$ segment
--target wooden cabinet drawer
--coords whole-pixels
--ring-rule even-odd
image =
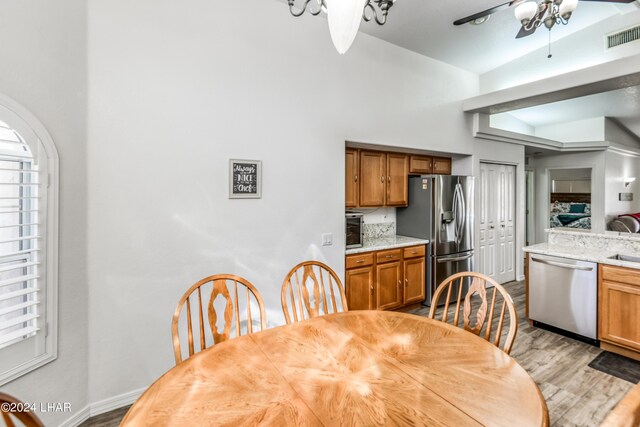
[[[640,286],[640,270],[628,268],[613,266],[606,265],[602,265],[601,274],[602,272],[602,280],[623,283],[631,285]]]
[[[376,252],[376,257],[377,263],[382,263],[400,260],[402,255],[402,249],[393,249],[391,250],[385,250]]]
[[[374,256],[373,258],[374,252],[369,252],[367,253],[358,254],[350,255],[346,256],[346,269],[356,268],[361,267],[368,266],[373,264]]]
[[[404,248],[404,258],[406,259],[416,257],[424,256],[425,254],[425,247],[426,246],[422,245],[421,246],[417,246]]]

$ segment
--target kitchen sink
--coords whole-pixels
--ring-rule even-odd
[[[640,263],[640,257],[620,254],[617,254],[609,257],[607,258],[612,259],[623,261],[634,262]]]

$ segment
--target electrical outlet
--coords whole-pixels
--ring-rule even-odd
[[[333,238],[332,233],[326,233],[322,234],[322,245],[325,246],[331,246],[333,243]]]

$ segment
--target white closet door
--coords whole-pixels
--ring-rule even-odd
[[[479,264],[479,271],[493,278],[499,283],[504,283],[515,279],[515,166],[486,163],[480,163],[480,205],[478,258]]]

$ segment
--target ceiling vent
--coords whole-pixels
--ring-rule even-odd
[[[626,44],[639,40],[640,40],[640,26],[636,26],[614,33],[608,34],[606,37],[606,50],[610,49]]]

